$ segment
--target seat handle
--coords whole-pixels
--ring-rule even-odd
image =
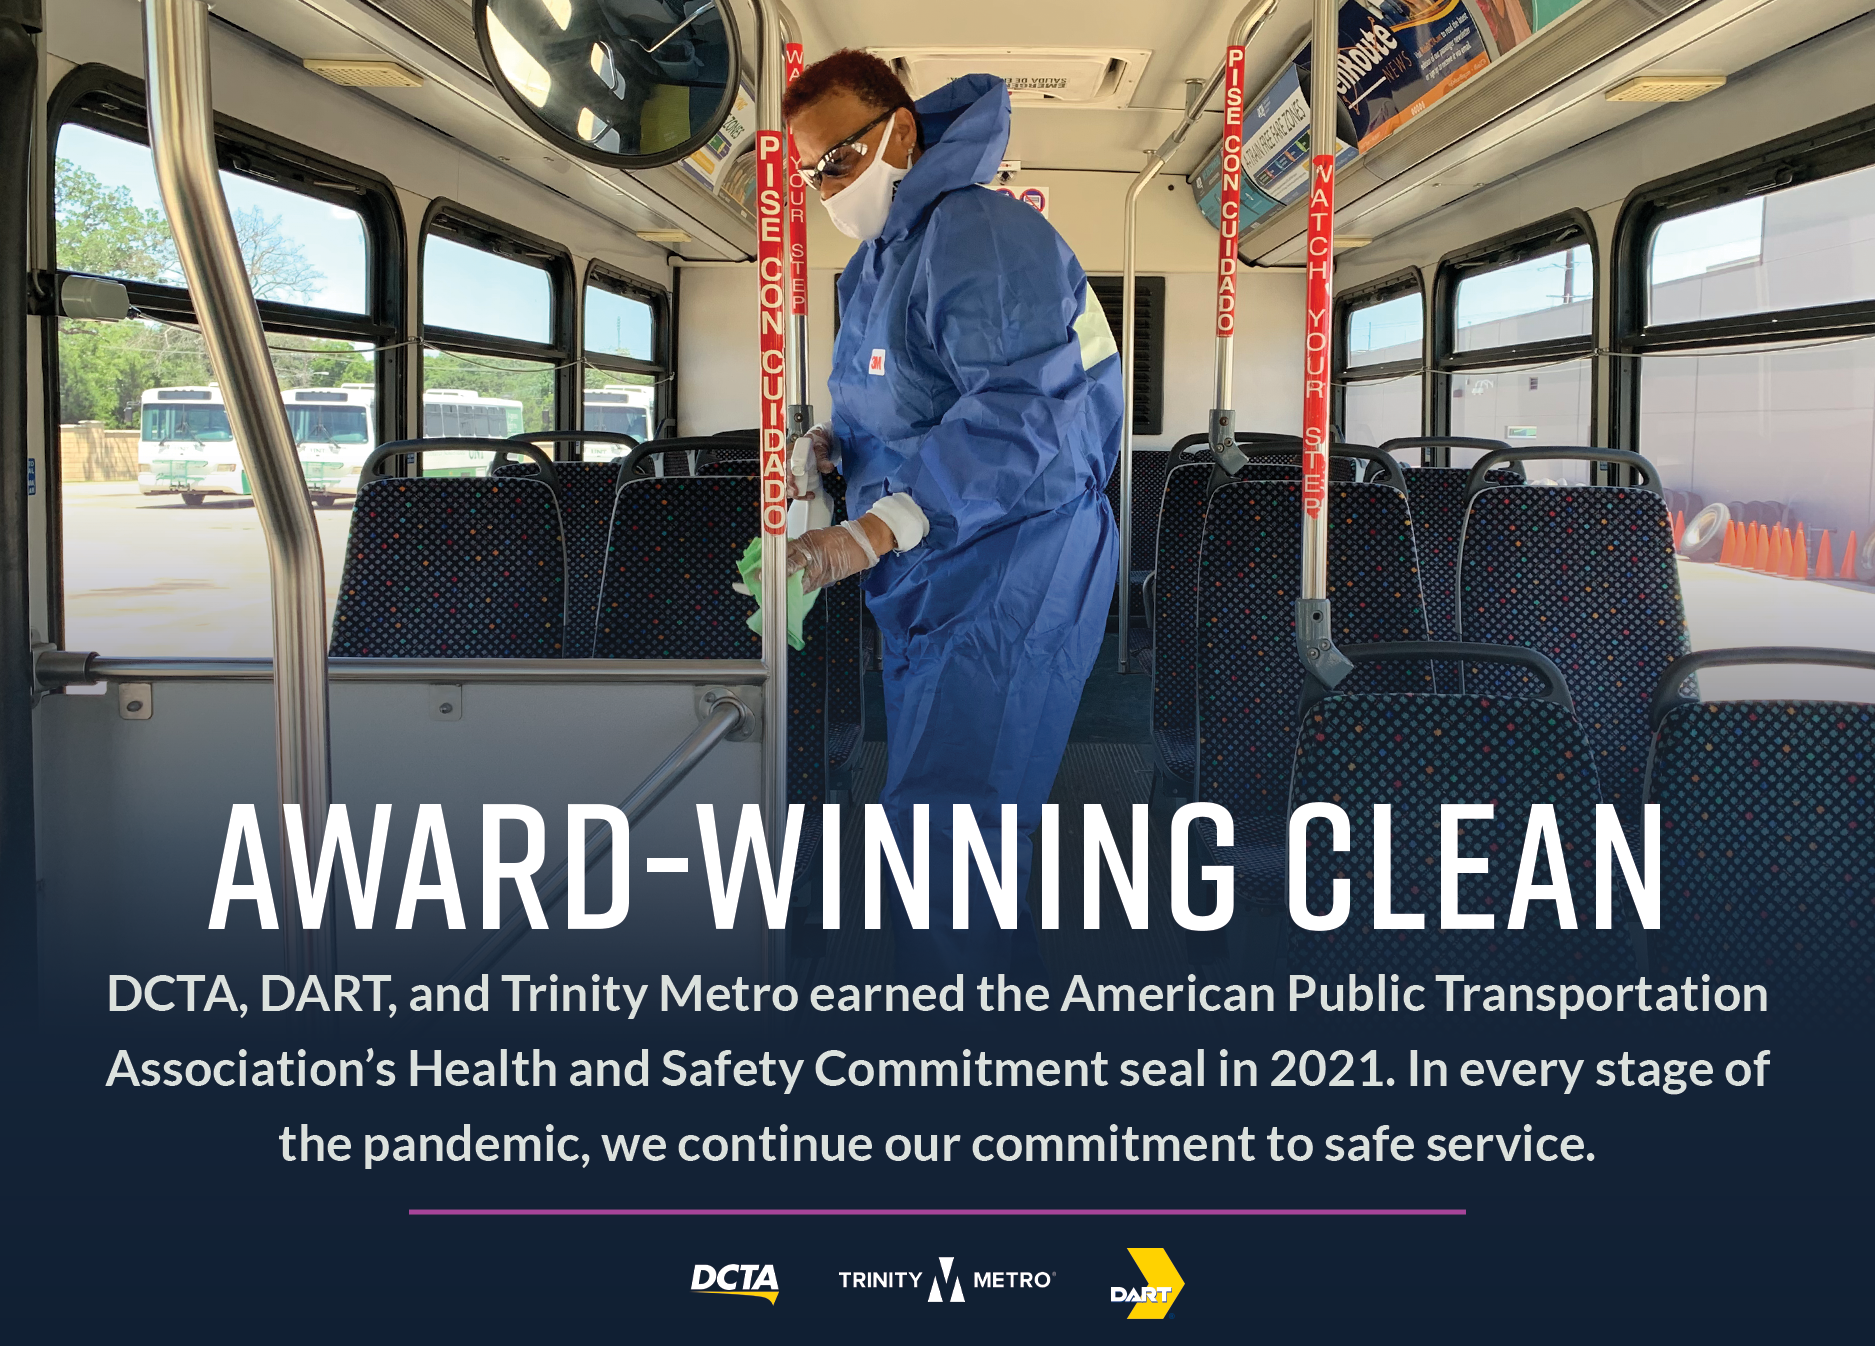
[[[1547,684],[1541,699],[1574,714],[1574,705],[1563,673],[1548,657],[1535,650],[1521,646],[1476,642],[1425,641],[1359,643],[1340,646],[1341,653],[1352,663],[1440,661],[1501,663],[1516,665],[1541,674]],[[1304,714],[1325,699],[1333,690],[1305,672],[1300,708]]]
[[[508,437],[508,442],[519,444],[548,444],[590,441],[625,445],[634,450],[639,448],[641,440],[621,432],[573,430],[544,430],[516,434]],[[505,465],[510,450],[504,448],[497,451],[491,468]],[[635,462],[635,455],[627,455],[626,463]]]
[[[1533,459],[1569,459],[1616,463],[1639,469],[1645,473],[1643,488],[1661,495],[1660,472],[1651,461],[1642,455],[1631,451],[1573,446],[1529,446],[1492,450],[1479,459],[1470,470],[1466,485],[1467,508],[1472,499],[1487,486],[1486,475],[1491,467],[1502,462],[1515,462]]]
[[[1512,449],[1507,441],[1465,436],[1431,436],[1427,437],[1397,437],[1384,441],[1379,447],[1380,451],[1391,455],[1396,451],[1408,449],[1455,448],[1472,448],[1488,452]],[[1424,462],[1425,454],[1421,452],[1422,466],[1430,465]]]
[[[1363,460],[1381,465],[1385,470],[1386,484],[1404,494],[1408,491],[1404,470],[1396,458],[1370,446],[1336,443],[1329,447],[1330,458]],[[1262,441],[1253,446],[1258,456],[1269,457],[1295,455],[1299,462],[1304,450],[1299,442]],[[1207,489],[1207,495],[1226,483],[1237,479],[1234,473],[1228,471],[1221,465],[1215,465]],[[1375,484],[1370,476],[1363,484]]]
[[[370,481],[385,461],[394,456],[452,449],[458,450],[495,451],[497,463],[503,453],[516,452],[528,457],[539,465],[541,477],[558,496],[560,492],[560,481],[550,456],[543,450],[528,444],[516,444],[508,440],[459,436],[444,436],[393,441],[379,445],[367,458],[360,471],[360,485]]]
[[[1704,668],[1734,666],[1799,664],[1817,666],[1847,667],[1875,670],[1875,651],[1816,647],[1737,647],[1693,652],[1679,657],[1670,663],[1657,682],[1650,702],[1648,720],[1651,733],[1657,733],[1668,715],[1680,705],[1694,703],[1680,694],[1680,689],[1686,680]]]

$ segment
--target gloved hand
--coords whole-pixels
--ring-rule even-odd
[[[889,527],[875,519],[863,521],[848,520],[836,526],[812,530],[790,541],[788,547],[788,575],[801,574],[803,591],[810,593],[869,569],[878,564],[881,541],[888,550],[892,544]],[[883,536],[876,541],[868,533],[868,521]]]
[[[786,498],[790,500],[813,498],[818,491],[818,475],[835,470],[839,466],[837,448],[830,430],[824,423],[813,427],[794,444],[790,462],[790,472],[786,487]],[[802,452],[803,446],[811,448],[811,467],[808,455]]]

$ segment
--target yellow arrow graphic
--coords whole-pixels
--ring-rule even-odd
[[[722,1290],[707,1290],[696,1292],[699,1293],[764,1298],[774,1305],[778,1299],[778,1292],[772,1291]]]
[[[1163,1248],[1128,1248],[1129,1252],[1145,1279],[1146,1285],[1166,1292],[1161,1300],[1136,1304],[1128,1315],[1129,1319],[1165,1319],[1184,1285],[1183,1279]]]

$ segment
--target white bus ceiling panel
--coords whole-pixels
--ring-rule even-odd
[[[665,250],[638,239],[623,218],[623,197],[576,198],[571,174],[542,173],[545,184],[486,154],[472,144],[437,131],[370,94],[336,86],[220,22],[211,22],[210,38],[216,112],[383,174],[401,189],[427,200],[442,196],[563,244],[580,257],[598,256],[647,279],[669,283]],[[54,57],[75,65],[98,61],[139,79],[143,68],[137,0],[62,0],[47,7],[47,47]],[[420,211],[406,223],[413,233]],[[290,0],[267,0],[285,9]]]
[[[617,804],[696,724],[692,686],[466,685],[460,720],[433,719],[425,684],[337,684],[331,687],[333,802],[347,804],[363,866],[374,804],[391,803],[393,810],[373,931],[354,932],[342,876],[328,898],[340,907],[339,967],[354,974],[397,964],[418,980],[446,978],[481,940],[481,805],[505,801],[537,808],[546,821],[546,855],[537,884],[564,858],[566,804]],[[276,849],[270,684],[159,682],[148,720],[121,719],[116,694],[47,696],[38,707],[42,986],[92,989],[131,963],[168,966],[206,930],[232,804],[256,804],[276,903],[288,900]],[[645,978],[680,968],[727,975],[759,971],[763,933],[757,884],[751,883],[733,937],[714,930],[697,841],[695,804],[713,802],[730,838],[744,802],[756,802],[760,743],[722,742],[632,833],[630,915],[612,930],[568,932],[563,907],[523,944],[530,958],[572,970]],[[447,931],[440,902],[420,902],[413,930],[395,930],[417,805],[442,804],[467,930]],[[278,971],[280,935],[259,930],[253,902],[235,902],[226,932],[212,936],[227,953],[209,972]],[[588,909],[606,910],[612,889],[609,860],[588,876]],[[647,874],[647,855],[686,855],[688,876]],[[523,855],[523,828],[509,824],[505,857]],[[510,883],[502,897],[504,918],[520,901]]]

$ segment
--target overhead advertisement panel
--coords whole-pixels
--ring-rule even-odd
[[[1337,89],[1353,125],[1353,143],[1341,143],[1336,160],[1340,165],[1371,149],[1479,74],[1572,5],[1543,7],[1532,0],[1345,0],[1340,13]],[[1246,117],[1244,226],[1301,196],[1307,189],[1310,151],[1307,89],[1313,53],[1305,42],[1262,90]],[[1195,200],[1208,221],[1217,226],[1220,155],[1215,148],[1190,177]]]

